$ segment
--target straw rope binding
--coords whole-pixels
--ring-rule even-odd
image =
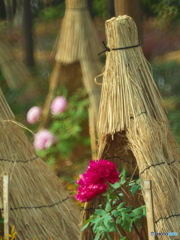
[[[103,43],[105,47],[106,50],[103,51],[98,54],[99,55],[107,51],[109,52],[115,50],[120,50],[132,48],[140,46],[140,44],[129,46],[119,48],[115,48],[111,49],[106,45],[104,41],[103,42]]]
[[[161,162],[159,163],[153,164],[147,167],[142,171],[141,170],[140,174],[144,173],[144,172],[152,167],[160,166],[160,165],[164,164],[171,165],[171,164],[180,162],[180,161],[173,160],[173,161],[169,163],[165,162]]]
[[[27,206],[15,207],[11,208],[13,207],[10,207],[10,210],[14,210],[25,209],[34,209],[32,208],[36,209],[45,208],[50,208],[56,206],[54,205],[59,205],[59,204],[64,202],[65,201],[69,199],[69,197],[66,197],[66,198],[55,203],[53,203],[49,205],[34,206]],[[2,210],[5,208],[0,208],[0,210]]]
[[[28,163],[37,159],[38,158],[40,157],[36,156],[32,158],[27,160],[13,160],[2,158],[0,158],[0,161],[9,162],[14,163],[15,162]]]

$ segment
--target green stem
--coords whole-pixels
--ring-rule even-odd
[[[129,200],[132,204],[134,207],[134,204],[128,193],[121,187],[122,190],[128,198]]]
[[[140,240],[144,240],[143,239],[137,228],[135,224],[133,222],[133,226],[136,232],[140,239]]]

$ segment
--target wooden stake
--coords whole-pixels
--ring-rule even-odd
[[[151,181],[149,180],[145,180],[144,183],[145,199],[147,213],[147,217],[148,231],[149,240],[155,240],[155,236],[152,235],[156,235],[152,233],[155,233],[154,222],[153,206],[152,197],[151,186],[152,188],[151,183]]]
[[[3,178],[3,196],[4,212],[4,237],[8,240],[9,240],[9,237],[7,236],[9,233],[9,177],[8,175],[4,175]]]

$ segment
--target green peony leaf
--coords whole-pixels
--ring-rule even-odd
[[[114,217],[119,217],[117,216],[121,215],[119,211],[115,209],[116,210],[114,210],[111,212]]]
[[[141,187],[140,185],[134,185],[132,186],[131,186],[130,190],[132,194],[135,194],[139,189],[140,191]]]
[[[79,230],[84,231],[90,224],[90,222],[88,222]]]
[[[123,203],[120,203],[117,207],[118,210],[122,209],[122,208],[125,204],[125,202],[121,202]]]
[[[107,212],[111,211],[111,204],[109,202],[106,204],[105,211]]]
[[[113,189],[117,189],[120,188],[121,185],[120,182],[115,182],[114,184],[110,184],[110,185]]]
[[[97,215],[102,216],[106,215],[106,211],[105,211],[102,209],[96,209],[95,212]]]

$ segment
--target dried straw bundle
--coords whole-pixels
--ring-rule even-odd
[[[175,141],[170,131],[169,124],[162,106],[161,98],[152,76],[147,62],[138,43],[137,29],[133,20],[127,16],[120,16],[106,21],[106,29],[108,50],[104,74],[100,107],[98,127],[100,136],[99,141],[99,157],[111,155],[116,156],[116,161],[118,161],[118,157],[123,158],[119,151],[130,153],[136,161],[140,172],[140,176],[142,180],[152,180],[154,205],[155,224],[156,232],[178,232],[180,224],[180,204],[179,200],[180,192],[180,174],[179,155]],[[122,149],[122,138],[126,143]],[[115,48],[131,47],[124,49],[117,49]],[[122,165],[119,162],[118,166]]]
[[[88,60],[98,61],[97,57],[97,53],[101,51],[100,45],[95,28],[92,21],[87,5],[87,0],[66,0],[66,9],[64,18],[62,23],[60,36],[58,49],[56,55],[56,61],[61,62],[65,64],[69,64],[77,61]]]
[[[14,116],[5,100],[1,91],[0,92],[0,159],[1,177],[0,188],[2,194],[2,178],[5,173],[10,174],[10,200],[9,204],[10,208],[10,226],[15,226],[17,233],[17,239],[22,239],[37,238],[40,240],[51,239],[73,240],[78,238],[79,231],[78,226],[79,212],[76,207],[68,197],[58,179],[53,172],[51,172],[44,162],[36,156],[34,149],[23,132],[19,124],[14,121]],[[2,209],[2,197],[1,199],[1,211]]]
[[[94,82],[95,75],[96,77],[100,72],[101,69],[102,71],[102,66],[100,62],[98,61],[85,60],[80,62],[81,66],[82,74],[82,78],[83,82],[88,94],[90,102],[91,105],[94,113],[94,118],[96,122],[97,120],[97,119],[99,108],[101,92],[101,86],[100,86]]]
[[[100,86],[96,85],[94,81],[95,76],[101,73],[102,67],[96,54],[101,51],[100,45],[98,39],[97,34],[89,13],[86,0],[66,0],[66,9],[64,18],[61,26],[59,42],[58,47],[56,54],[56,64],[50,79],[50,88],[49,92],[44,108],[43,114],[44,122],[47,126],[47,120],[45,120],[49,118],[49,107],[55,93],[58,84],[62,84],[66,85],[70,93],[73,93],[77,88],[82,86],[82,80],[89,96],[90,100],[94,113],[95,119],[97,116],[100,99],[100,94],[101,90]],[[41,127],[45,127],[44,123]]]
[[[110,77],[111,74],[115,74],[112,70],[116,68],[115,62],[111,62],[111,68],[109,69],[105,68],[105,71],[103,77],[102,93],[101,96],[100,109],[101,111],[99,116],[100,120],[98,126],[99,141],[98,146],[98,159],[102,158],[103,159],[108,159],[114,162],[117,166],[120,171],[124,166],[128,172],[128,176],[131,176],[135,178],[138,177],[138,172],[136,160],[133,153],[129,148],[129,143],[125,131],[118,132],[114,131],[113,140],[110,132],[109,131],[107,121],[107,114],[111,120],[114,119],[118,122],[116,118],[120,117],[116,115],[119,113],[118,106],[116,110],[118,113],[112,110],[113,104],[109,99],[113,99],[114,103],[117,99],[113,98],[112,89],[115,91],[117,90],[117,86],[112,83],[113,80]],[[143,200],[141,196],[137,195],[138,196],[131,196],[131,202],[127,198],[123,200],[127,202],[131,205],[138,206],[143,204]],[[90,228],[82,233],[81,239],[91,240],[93,235]],[[89,209],[94,208],[98,205],[99,200],[95,200],[85,205],[85,209]],[[87,211],[87,210],[83,212],[82,222],[87,219],[90,215],[92,211]],[[139,239],[138,235],[135,233],[130,234],[126,233],[130,239]],[[146,227],[141,232],[142,235],[146,236]],[[106,131],[102,130],[103,126],[106,126]],[[106,88],[106,97],[104,92]],[[105,73],[107,69],[108,73]],[[116,237],[114,235],[114,240]],[[117,239],[119,239],[118,235]]]
[[[101,50],[100,43],[88,9],[86,0],[66,0],[66,10],[62,25],[61,30],[58,49],[56,55],[56,61],[61,63],[65,65],[71,64],[79,61],[82,73],[82,79],[86,89],[89,95],[90,101],[96,116],[97,116],[99,105],[100,99],[100,95],[101,87],[94,83],[94,79],[102,70],[102,65],[101,65],[97,55]]]
[[[156,120],[165,121],[165,116],[161,104],[156,104],[162,101],[152,77],[146,60],[143,55],[141,47],[137,47],[119,50],[111,50],[115,48],[122,48],[137,45],[138,43],[137,29],[135,24],[130,17],[124,16],[120,17],[111,19],[106,22],[106,28],[107,42],[108,46],[111,51],[107,53],[107,57],[105,69],[103,77],[103,81],[101,101],[99,123],[99,133],[107,134],[114,134],[115,132],[122,131],[130,127],[131,119],[136,117],[136,116],[145,112],[149,115],[153,116]]]
[[[140,177],[143,181],[147,179],[152,181],[154,212],[154,216],[155,228],[156,232],[179,232],[180,220],[180,200],[179,202],[180,194],[180,157],[178,151],[178,147],[171,133],[169,128],[168,123],[162,122],[157,122],[155,119],[153,124],[151,119],[147,116],[139,116],[139,119],[137,119],[137,125],[132,126],[131,130],[127,131],[127,136],[129,140],[130,147],[133,152],[138,164],[139,169],[140,173]],[[166,238],[171,240],[171,237]]]

